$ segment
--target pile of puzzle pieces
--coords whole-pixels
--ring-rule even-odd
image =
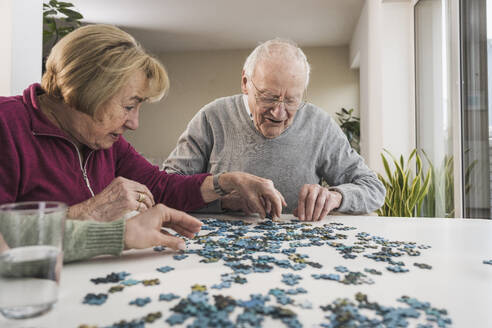
[[[169,293],[160,294],[155,301],[169,303],[171,307],[163,307],[162,312],[154,312],[128,322],[120,321],[107,327],[142,327],[163,317],[168,325],[184,325],[191,327],[260,327],[266,318],[279,321],[288,327],[302,327],[302,322],[295,309],[309,310],[320,309],[325,312],[325,321],[318,323],[323,327],[354,327],[358,326],[405,327],[413,320],[418,320],[420,327],[445,327],[453,322],[446,311],[407,296],[401,296],[397,301],[405,307],[384,306],[370,301],[368,295],[358,292],[354,299],[340,298],[328,304],[313,304],[308,300],[296,300],[297,295],[310,296],[301,283],[307,278],[332,281],[346,285],[375,284],[375,277],[384,277],[383,272],[374,268],[366,268],[361,272],[340,264],[328,270],[301,251],[311,247],[329,246],[339,253],[342,261],[355,260],[360,256],[378,262],[383,262],[388,274],[402,274],[411,270],[410,261],[417,270],[429,270],[433,267],[425,263],[418,263],[412,260],[431,247],[413,242],[393,241],[363,232],[355,233],[355,243],[347,243],[348,233],[357,229],[334,221],[318,227],[298,220],[280,222],[268,220],[255,224],[238,220],[226,220],[206,219],[199,235],[188,241],[188,250],[172,256],[175,261],[184,261],[198,255],[202,264],[223,263],[225,272],[210,286],[196,284],[190,287],[192,292],[184,297]],[[267,274],[274,270],[284,270],[281,281],[286,287],[276,286],[265,293],[252,291],[250,299],[239,299],[229,295],[216,294],[208,295],[211,290],[226,290],[234,284],[248,284],[248,275]],[[160,284],[159,279],[135,280],[128,272],[109,273],[106,277],[90,279],[94,284],[117,283],[109,288],[106,293],[88,293],[81,302],[90,305],[104,305],[110,295],[137,284],[152,287]],[[128,306],[144,307],[153,301],[149,296],[143,296],[129,301]],[[296,273],[309,267],[320,272],[304,277]],[[163,275],[175,269],[171,265],[156,267],[156,271]],[[153,251],[162,252],[165,247],[156,247]]]

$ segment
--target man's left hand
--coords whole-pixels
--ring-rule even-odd
[[[293,210],[293,214],[301,220],[306,221],[319,221],[332,211],[341,205],[342,195],[336,191],[331,191],[317,184],[305,184],[301,189],[298,200],[298,206]]]

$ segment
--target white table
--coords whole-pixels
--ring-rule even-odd
[[[266,294],[270,288],[287,288],[304,287],[309,293],[292,296],[296,301],[311,300],[314,309],[305,309],[292,305],[284,306],[296,312],[304,327],[312,327],[328,321],[319,306],[329,304],[338,298],[345,297],[354,300],[355,293],[360,292],[368,295],[370,301],[377,301],[380,305],[406,307],[395,300],[404,295],[431,303],[434,307],[446,309],[454,327],[492,327],[492,265],[483,264],[484,260],[492,260],[492,220],[388,218],[355,216],[329,216],[314,226],[337,221],[358,229],[349,231],[338,231],[349,236],[347,240],[337,241],[353,245],[357,232],[364,232],[392,240],[409,241],[432,246],[417,257],[400,257],[411,271],[406,273],[394,273],[387,270],[388,263],[374,261],[359,254],[356,259],[344,259],[333,247],[326,245],[318,247],[298,248],[297,253],[309,254],[310,260],[324,264],[322,269],[310,268],[298,271],[276,267],[270,273],[252,273],[244,276],[249,280],[247,284],[233,284],[231,288],[219,290],[209,288],[214,284],[220,283],[220,274],[233,271],[221,261],[214,263],[199,263],[200,257],[194,254],[181,261],[174,260],[170,251],[158,253],[151,250],[131,251],[118,258],[105,257],[67,265],[63,267],[59,300],[54,309],[41,317],[19,321],[0,319],[0,327],[77,327],[82,324],[105,326],[124,320],[130,321],[160,310],[162,317],[147,327],[160,327],[169,325],[163,321],[173,313],[171,309],[180,299],[169,302],[158,301],[158,294],[172,292],[184,298],[191,292],[190,286],[198,283],[207,286],[209,296],[218,294],[229,295],[236,299],[248,300],[250,294]],[[157,286],[138,285],[125,288],[122,292],[110,294],[105,304],[97,307],[81,303],[87,293],[106,293],[109,287],[117,284],[93,284],[90,279],[121,271],[128,271],[133,279],[146,279],[159,278],[161,283]],[[366,268],[373,268],[382,272],[381,276],[367,274],[375,284],[345,285],[335,281],[313,279],[312,273],[336,273],[334,267],[341,264],[352,271],[362,271]],[[281,282],[281,273],[299,273],[303,278],[298,285],[290,287]],[[127,304],[136,297],[151,297],[152,302],[142,307]],[[262,323],[266,326],[284,326],[280,321],[268,318]],[[414,262],[431,264],[433,268],[429,271],[412,266]],[[164,274],[156,271],[157,267],[170,265],[176,269]],[[417,321],[411,321],[411,326],[418,322],[426,323],[424,316]],[[276,305],[275,297],[271,296],[270,304]],[[290,219],[293,217],[285,215],[281,219]],[[189,319],[183,325],[190,324],[193,319]],[[234,322],[236,314],[231,315]]]

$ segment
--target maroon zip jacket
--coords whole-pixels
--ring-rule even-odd
[[[190,176],[167,174],[151,164],[142,156],[122,137],[108,149],[94,151],[85,146],[81,153],[60,129],[53,125],[41,111],[36,97],[44,92],[39,84],[33,84],[26,89],[22,96],[0,97],[0,204],[12,202],[29,201],[60,201],[72,205],[82,202],[92,197],[92,193],[97,194],[110,184],[113,179],[119,176],[136,181],[147,186],[154,196],[155,201],[180,210],[189,211],[205,206],[199,187],[208,174],[198,174]]]

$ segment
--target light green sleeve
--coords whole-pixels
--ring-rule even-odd
[[[63,240],[64,262],[69,262],[87,259],[100,255],[120,255],[124,248],[125,218],[109,222],[86,221],[66,219]],[[64,213],[56,213],[46,214],[46,217],[39,217],[39,215],[22,215],[22,216],[5,213],[0,217],[0,232],[8,247],[13,247],[48,244],[55,245],[61,243],[60,237],[54,236],[50,232],[60,231],[64,216]]]
[[[63,245],[64,253],[64,263],[80,260],[88,259],[100,255],[120,255],[124,248],[125,219],[121,219],[110,222],[82,221],[78,220],[71,220],[67,219],[65,222],[65,228]]]

